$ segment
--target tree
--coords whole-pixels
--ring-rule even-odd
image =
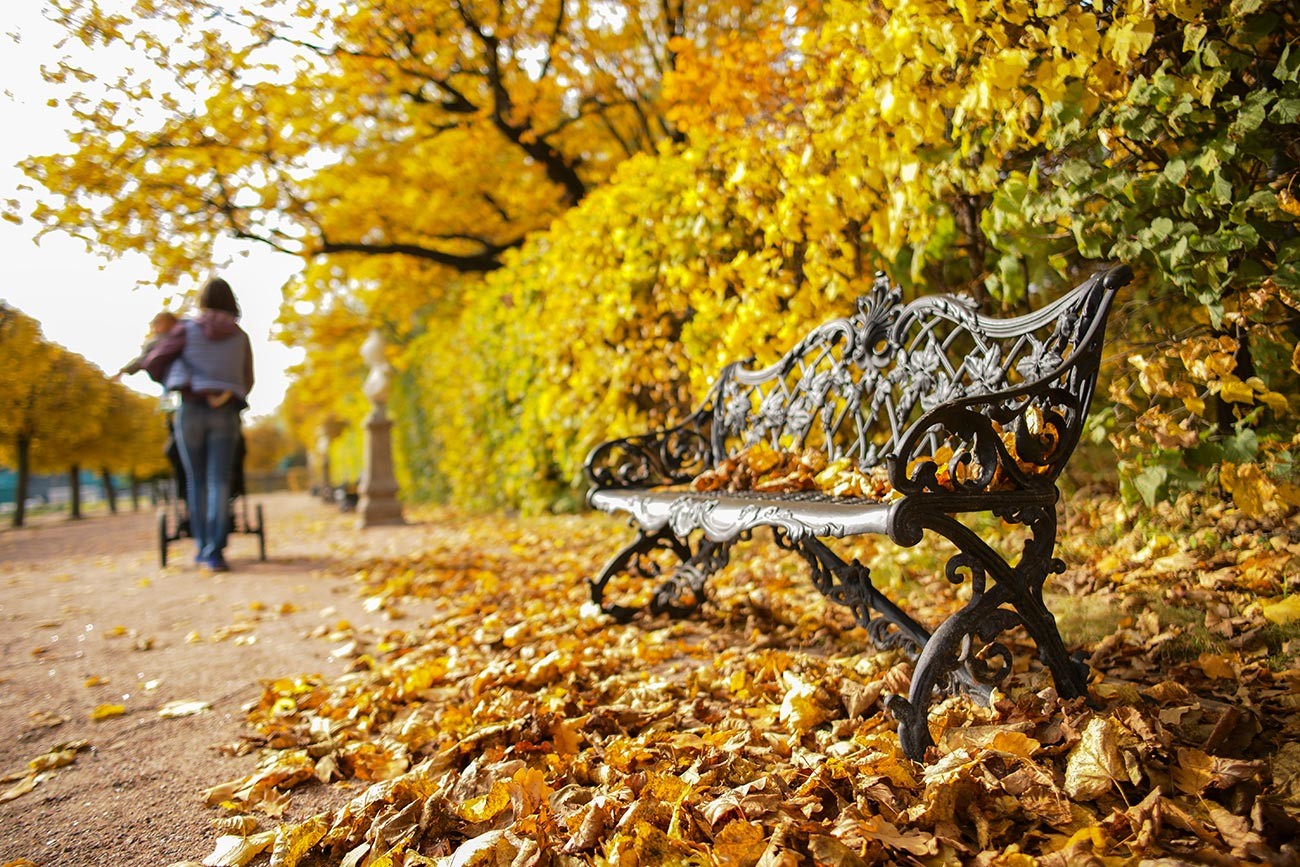
[[[662,112],[660,79],[674,64],[673,38],[746,31],[787,11],[786,4],[749,0],[721,4],[650,0],[614,4],[592,0],[460,0],[431,4],[392,0],[341,7],[312,0],[289,4],[172,0],[136,5],[131,13],[106,12],[95,0],[68,0],[54,7],[53,17],[83,49],[131,48],[139,64],[117,77],[94,75],[72,56],[45,72],[48,81],[66,88],[65,100],[78,124],[71,153],[30,158],[23,168],[50,193],[32,215],[44,231],[69,231],[108,251],[143,250],[158,267],[160,284],[207,267],[215,238],[227,234],[313,259],[334,254],[396,255],[463,272],[494,271],[503,253],[583,199],[623,159],[677,136]]]
[[[79,355],[56,346],[54,358],[42,387],[31,403],[31,411],[24,423],[31,436],[31,462],[33,470],[47,472],[67,469],[71,492],[69,518],[81,518],[80,473],[83,467],[94,463],[110,394],[109,383],[100,371]]]
[[[281,462],[295,450],[295,444],[284,428],[280,420],[272,416],[255,419],[251,424],[245,425],[243,432],[245,440],[245,475],[272,475],[281,472]]]
[[[165,457],[165,424],[156,400],[137,393],[117,383],[106,382],[106,398],[101,409],[98,435],[86,445],[83,459],[86,465],[98,468],[110,510],[115,513],[118,507],[112,481],[113,474],[128,474],[132,480],[132,497],[136,496],[134,480],[168,470],[170,466]]]
[[[25,509],[31,470],[31,452],[34,435],[33,421],[39,397],[49,386],[49,374],[56,357],[55,348],[44,340],[37,322],[14,308],[0,303],[0,367],[7,372],[0,383],[0,461],[16,470],[17,480],[13,526],[22,526],[25,520]]]

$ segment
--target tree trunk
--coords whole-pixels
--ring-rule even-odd
[[[69,519],[73,520],[82,519],[81,506],[80,477],[80,465],[73,463],[69,469],[70,489]]]
[[[112,476],[108,468],[104,467],[101,470],[101,483],[106,501],[111,514],[117,514],[117,505],[116,492],[113,485]]]
[[[15,444],[17,471],[15,498],[15,508],[12,524],[15,527],[23,526],[25,519],[25,507],[28,495],[30,476],[30,449],[31,441],[30,437],[24,434],[18,434]]]
[[[1234,367],[1233,374],[1243,381],[1255,376],[1256,372],[1249,344],[1249,331],[1239,323],[1231,329],[1216,329],[1212,332],[1216,338],[1225,336],[1233,338],[1238,344],[1234,354]],[[1218,395],[1215,399],[1215,410],[1216,428],[1220,434],[1227,436],[1235,429],[1237,417],[1232,404]]]
[[[139,491],[140,482],[134,470],[130,474],[130,490],[132,506],[132,511],[137,513],[140,509],[140,489]]]

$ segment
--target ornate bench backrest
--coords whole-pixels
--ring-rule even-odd
[[[872,291],[858,300],[856,314],[818,326],[774,364],[757,370],[739,362],[726,366],[701,408],[678,427],[656,435],[613,441],[596,449],[588,462],[588,474],[597,485],[679,483],[761,441],[781,450],[817,449],[830,461],[848,456],[864,468],[888,463],[893,487],[904,492],[928,489],[986,490],[992,483],[1029,485],[1053,482],[1077,442],[1095,383],[1106,317],[1115,292],[1132,277],[1124,265],[1097,274],[1038,312],[1008,320],[981,316],[970,299],[949,295],[927,296],[902,305],[899,291],[879,276]]]
[[[1098,274],[1035,314],[1004,320],[981,316],[970,299],[953,295],[925,296],[903,306],[898,291],[881,276],[870,293],[859,299],[856,315],[820,325],[776,363],[761,370],[729,365],[712,391],[710,437],[714,462],[761,441],[780,449],[818,449],[830,460],[851,456],[864,468],[895,458],[906,466],[919,458],[942,454],[946,460],[975,454],[977,434],[996,437],[1023,463],[1034,465],[1031,476],[1054,480],[1078,439],[1096,379],[1105,319],[1115,291],[1127,278],[1113,271]],[[974,464],[991,470],[990,459]],[[964,471],[963,481],[979,479]]]

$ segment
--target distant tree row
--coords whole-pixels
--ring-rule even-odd
[[[17,471],[17,483],[12,523],[18,527],[24,523],[32,473],[69,472],[72,495],[72,518],[80,515],[79,482],[82,470],[98,471],[105,479],[105,490],[110,509],[117,511],[113,487],[107,482],[112,475],[129,475],[133,480],[152,477],[169,469],[164,452],[166,432],[156,400],[137,393],[113,381],[83,357],[45,339],[36,320],[0,302],[0,368],[6,372],[0,380],[0,465]]]

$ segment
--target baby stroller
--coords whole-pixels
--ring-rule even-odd
[[[184,538],[192,538],[186,495],[186,479],[176,443],[169,438],[167,452],[173,471],[171,497],[159,516],[159,543],[160,565],[166,567],[168,558],[168,544]],[[235,464],[231,482],[228,522],[231,534],[238,533],[258,536],[259,561],[266,561],[265,532],[262,505],[258,503],[251,508],[245,495],[244,464],[245,451],[244,440],[241,432],[236,445]]]

